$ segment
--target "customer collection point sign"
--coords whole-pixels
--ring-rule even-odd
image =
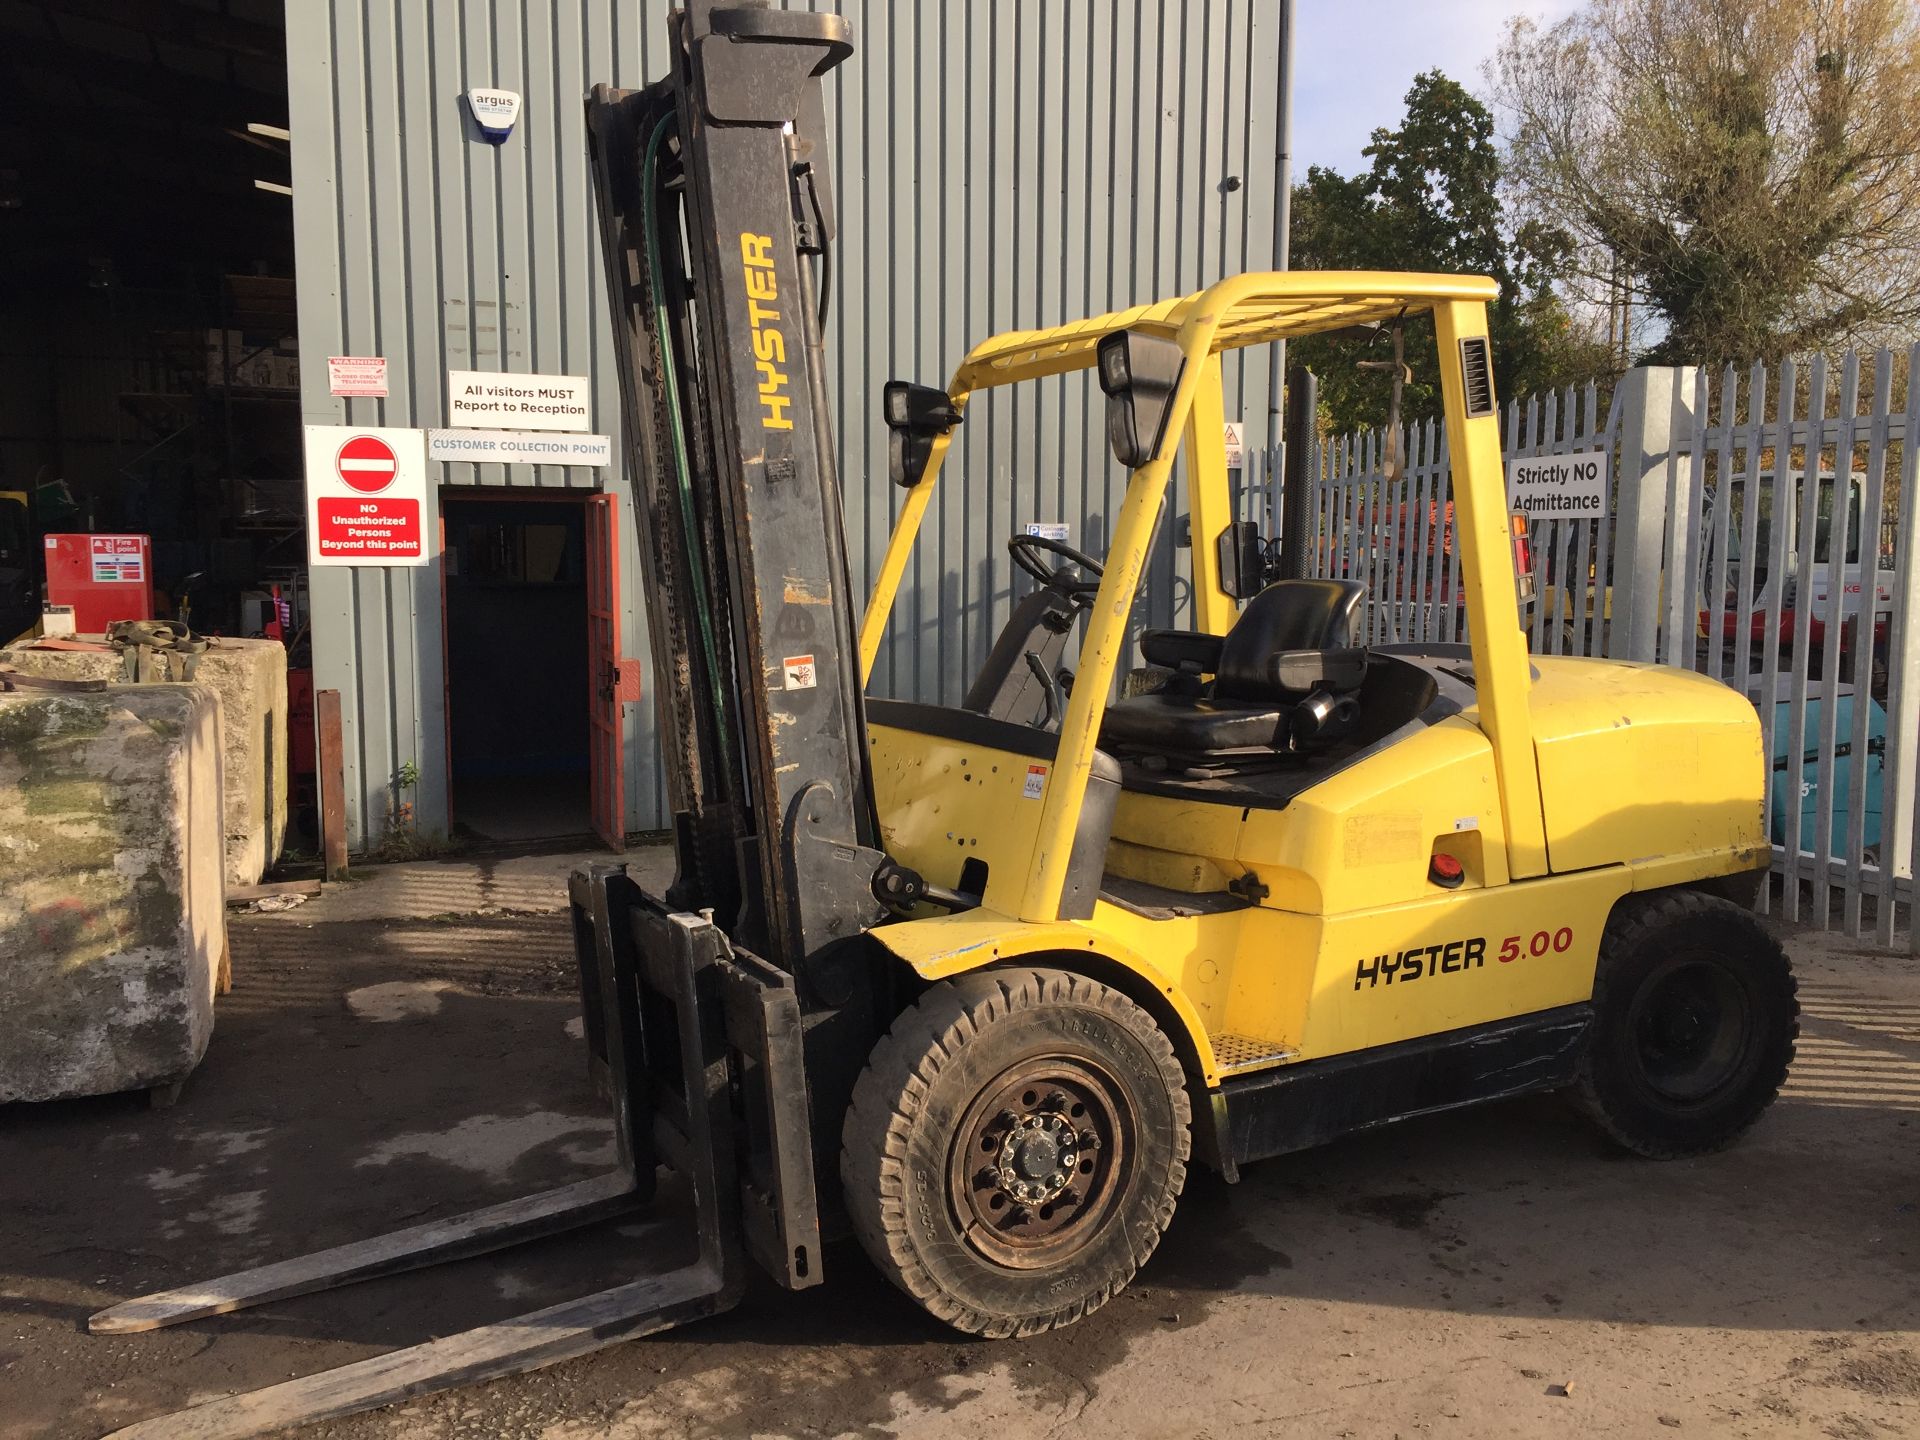
[[[368,429],[309,425],[306,429],[306,469],[310,563],[318,565],[420,565],[426,563],[426,451],[424,431],[416,429]]]

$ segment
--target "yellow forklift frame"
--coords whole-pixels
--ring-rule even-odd
[[[1008,960],[1053,955],[1063,968],[1095,970],[1159,1015],[1200,1080],[1212,1090],[1228,1077],[1579,1005],[1590,998],[1601,935],[1616,901],[1629,892],[1749,873],[1765,862],[1757,724],[1752,709],[1725,688],[1671,671],[1562,659],[1531,661],[1519,621],[1496,409],[1485,391],[1468,410],[1461,342],[1484,338],[1493,279],[1419,274],[1293,272],[1232,276],[1197,294],[1039,331],[1004,333],[976,346],[956,369],[948,392],[957,410],[981,390],[1093,368],[1101,339],[1126,330],[1172,339],[1186,358],[1155,453],[1130,473],[1051,761],[894,723],[885,701],[870,705],[876,796],[888,853],[940,885],[955,885],[968,858],[988,866],[980,907],[877,927],[871,936],[929,982]],[[1221,577],[1217,541],[1233,519],[1224,450],[1220,355],[1226,350],[1427,313],[1435,318],[1452,461],[1474,704],[1320,782],[1279,810],[1123,792],[1105,863],[1108,874],[1193,896],[1193,906],[1129,907],[1104,894],[1084,918],[1063,918],[1063,892],[1136,592],[1181,444],[1191,496],[1194,609],[1199,629],[1224,635],[1239,612]],[[902,505],[861,629],[860,660],[868,680],[953,431],[947,430]],[[1659,803],[1622,809],[1618,775],[1645,766],[1676,767]],[[1441,890],[1428,875],[1436,853],[1461,861],[1466,887]],[[1433,980],[1382,989],[1377,957]],[[1253,893],[1261,903],[1208,904]]]

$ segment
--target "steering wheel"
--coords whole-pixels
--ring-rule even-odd
[[[1070,599],[1090,599],[1098,589],[1103,570],[1103,564],[1062,541],[1039,535],[1020,533],[1009,538],[1007,547],[1015,564],[1041,584]],[[1048,566],[1039,558],[1042,552],[1057,555],[1068,561],[1068,565]],[[1086,573],[1079,575],[1070,574],[1072,566]]]

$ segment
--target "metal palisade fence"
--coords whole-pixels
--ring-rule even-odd
[[[1463,642],[1466,635],[1445,428],[1435,420],[1404,427],[1399,443],[1401,463],[1389,474],[1385,431],[1324,438],[1308,468],[1314,484],[1315,574],[1359,579],[1369,587],[1363,643]],[[1612,513],[1597,519],[1541,518],[1530,526],[1535,566],[1545,571],[1541,600],[1524,615],[1533,649],[1541,653],[1589,653],[1587,634],[1573,619],[1593,612],[1592,576],[1609,573]],[[1617,405],[1602,414],[1599,388],[1592,384],[1506,404],[1504,419],[1505,455],[1511,459],[1611,450]],[[1262,476],[1278,476],[1277,461],[1260,468]]]
[[[1605,486],[1602,513],[1574,518],[1535,515],[1529,526],[1537,593],[1519,612],[1535,655],[1605,656],[1691,667],[1743,691],[1757,706],[1771,768],[1768,807],[1777,884],[1769,901],[1784,917],[1920,950],[1911,921],[1920,753],[1920,521],[1915,439],[1920,437],[1920,347],[1739,369],[1634,369],[1604,397],[1595,385],[1507,403],[1503,431],[1510,477],[1518,461],[1553,456],[1598,459]],[[1314,573],[1355,578],[1369,585],[1365,643],[1462,641],[1465,637],[1444,427],[1432,422],[1406,427],[1400,467],[1389,467],[1382,432],[1320,438],[1306,469],[1313,480]],[[1278,457],[1260,455],[1248,477],[1276,515]]]

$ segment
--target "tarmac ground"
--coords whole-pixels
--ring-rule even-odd
[[[1405,1124],[1249,1168],[1236,1187],[1196,1168],[1164,1244],[1131,1289],[1081,1324],[1026,1342],[980,1342],[943,1329],[880,1279],[852,1244],[828,1248],[826,1284],[795,1295],[758,1283],[731,1314],[528,1374],[308,1428],[303,1436],[356,1440],[457,1436],[563,1440],[775,1436],[1253,1436],[1820,1435],[1855,1440],[1920,1431],[1920,961],[1805,930],[1788,933],[1806,1012],[1788,1093],[1741,1145],[1708,1159],[1659,1165],[1614,1154],[1550,1095]],[[572,855],[385,866],[292,910],[231,916],[234,977],[207,1058],[170,1110],[127,1096],[0,1111],[0,1440],[66,1440],[552,1303],[676,1262],[691,1242],[671,1191],[659,1211],[506,1252],[146,1335],[89,1336],[85,1316],[117,1300],[582,1178],[611,1164],[612,1133],[586,1079],[563,890]],[[636,863],[657,885],[666,857],[648,851]]]

